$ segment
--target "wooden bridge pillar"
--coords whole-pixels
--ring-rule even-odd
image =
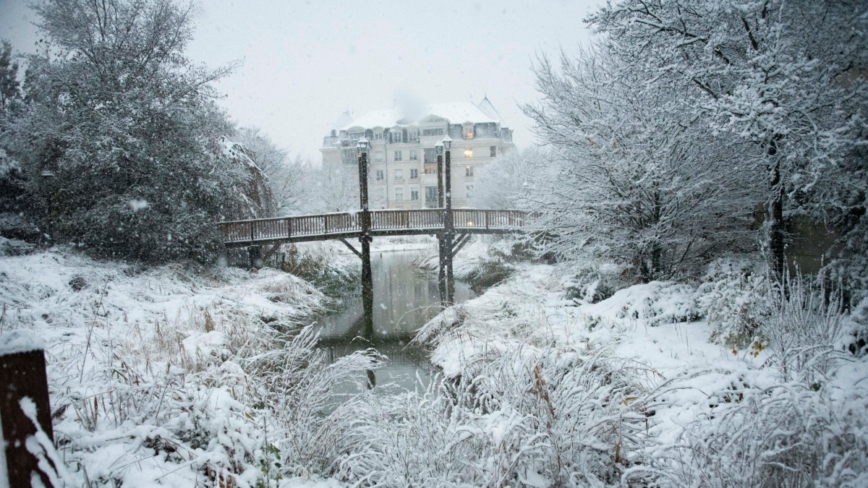
[[[452,210],[451,179],[451,138],[447,135],[443,142],[445,149],[445,197],[446,219],[444,223],[445,227],[445,238],[443,243],[446,253],[446,290],[447,302],[451,305],[454,301],[453,251],[454,229],[454,218]]]

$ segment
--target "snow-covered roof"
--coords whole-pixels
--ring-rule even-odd
[[[500,115],[497,111],[493,105],[487,98],[487,96],[485,96],[478,106],[479,109],[489,117],[502,123],[503,121]]]
[[[347,126],[353,122],[353,119],[349,111],[344,111],[340,116],[334,123],[332,126],[332,130],[339,130],[346,126]]]
[[[500,121],[499,117],[493,117],[487,114],[472,102],[453,102],[428,105],[414,117],[410,118],[406,117],[399,108],[388,110],[382,110],[370,112],[351,122],[339,128],[341,130],[347,130],[358,127],[367,129],[377,127],[387,128],[397,126],[404,126],[413,125],[423,119],[432,115],[447,119],[451,124],[458,124],[466,122],[477,123],[496,123]]]

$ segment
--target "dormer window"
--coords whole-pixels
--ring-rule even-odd
[[[465,124],[463,128],[463,135],[464,139],[468,140],[474,138],[474,128],[472,124]]]

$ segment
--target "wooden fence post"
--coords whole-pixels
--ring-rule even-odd
[[[5,465],[0,470],[0,476],[7,475],[9,487],[30,487],[37,478],[46,487],[60,488],[58,484],[60,477],[59,472],[66,472],[56,455],[53,444],[53,433],[44,356],[44,347],[41,341],[21,331],[13,331],[0,335],[0,421],[5,448],[0,460],[5,460]]]

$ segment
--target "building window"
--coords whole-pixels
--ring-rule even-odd
[[[383,138],[383,133],[381,132],[375,132],[374,135],[374,140],[382,140]]]
[[[403,181],[403,174],[402,169],[397,169],[394,171],[395,181]]]
[[[497,147],[495,146],[490,146],[490,157],[496,157],[497,155]]]
[[[409,160],[414,160],[414,161],[418,159],[417,157],[417,153],[415,149],[413,149],[409,151]]]
[[[403,187],[395,187],[395,201],[402,201],[404,197],[404,194]]]
[[[384,152],[382,151],[375,151],[374,156],[374,161],[377,162],[383,162],[384,158]]]
[[[432,163],[427,163],[429,164],[424,164],[423,172],[427,175],[428,174],[436,174],[436,164]]]
[[[443,135],[443,130],[442,128],[438,128],[436,129],[423,129],[422,131],[422,135],[425,136],[434,136]]]
[[[408,132],[408,142],[413,142],[418,140],[418,133],[416,132]]]
[[[424,151],[424,163],[435,163],[437,162],[437,158],[436,151],[434,148],[425,148]]]
[[[410,179],[418,179],[418,169],[411,169],[410,172]]]
[[[466,190],[466,198],[468,199],[472,198],[473,188],[474,190],[474,185],[467,185],[465,186]]]
[[[402,161],[402,151],[395,151],[394,154],[394,161]]]
[[[471,148],[465,148],[464,151],[464,156],[467,158],[472,158],[473,156],[473,149]]]
[[[401,143],[402,141],[402,133],[403,132],[395,130],[397,131],[391,131],[390,134],[391,139],[391,143]]]
[[[466,177],[470,178],[474,176],[474,168],[475,167],[467,165],[465,169],[465,177]]]
[[[473,139],[474,135],[474,133],[473,126],[464,126],[464,130],[463,133],[464,139]]]
[[[425,205],[426,208],[438,208],[438,188],[435,186],[425,186],[425,192],[426,196]]]
[[[382,170],[376,170],[376,180],[378,181],[382,181],[384,178],[384,171]]]
[[[410,200],[413,201],[418,201],[419,199],[419,191],[418,187],[410,187]]]

